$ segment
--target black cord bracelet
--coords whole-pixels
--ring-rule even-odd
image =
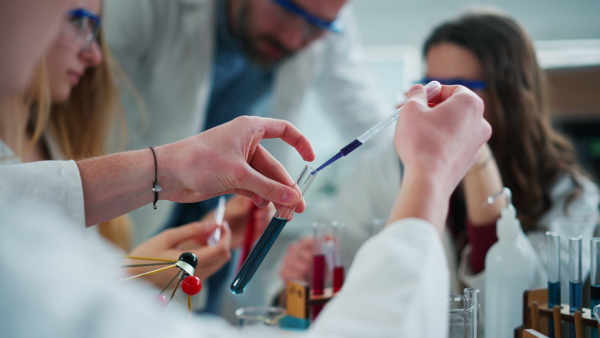
[[[154,192],[154,196],[153,207],[156,211],[157,208],[158,194],[161,190],[162,192],[162,188],[160,185],[157,180],[157,161],[155,152],[153,148],[154,147],[149,147],[149,148],[152,152],[154,160],[155,174],[155,178],[153,182],[153,186],[152,191]]]

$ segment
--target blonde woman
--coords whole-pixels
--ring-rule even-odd
[[[101,33],[100,0],[79,1],[80,7],[70,10],[63,20],[60,34],[39,65],[34,78],[26,93],[0,100],[0,165],[49,160],[81,159],[105,154],[104,145],[119,108],[119,100],[112,73],[114,63]],[[162,258],[177,258],[183,251],[178,248],[182,243],[190,240],[198,243],[192,251],[198,256],[199,265],[196,271],[199,278],[207,278],[229,260],[230,232],[228,226],[224,226],[221,241],[212,247],[206,247],[206,240],[209,233],[217,227],[213,221],[192,224],[164,232],[133,249],[132,255]],[[125,215],[86,229],[86,235],[100,234],[127,253],[131,248],[131,224]],[[150,280],[159,286],[164,286],[170,277],[157,274]]]

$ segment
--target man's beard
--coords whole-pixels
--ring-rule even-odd
[[[249,59],[252,64],[264,69],[270,69],[276,66],[287,58],[294,54],[294,51],[290,50],[284,46],[277,40],[270,36],[265,34],[257,36],[253,36],[253,30],[250,21],[250,7],[247,1],[241,1],[239,10],[236,14],[237,24],[233,35],[239,40],[244,55]],[[259,40],[264,40],[271,44],[283,52],[283,56],[276,60],[271,59],[264,55],[257,47]]]

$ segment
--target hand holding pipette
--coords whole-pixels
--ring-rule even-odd
[[[217,208],[215,215],[215,221],[218,226],[209,238],[208,237],[207,243],[211,246],[215,246],[219,242],[221,235],[221,230],[220,226],[223,224],[225,209],[225,204],[226,200],[225,196],[220,196]]]
[[[315,170],[315,172],[319,172],[326,167],[340,158],[347,155],[368,141],[393,122],[398,120],[401,111],[404,105],[402,105],[389,117],[375,125],[343,148],[335,155]],[[440,83],[436,81],[432,81],[425,85],[424,87],[427,93],[428,101],[436,97],[441,91],[442,87]]]

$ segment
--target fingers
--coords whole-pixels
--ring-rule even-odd
[[[261,174],[252,168],[248,167],[247,175],[245,175],[245,179],[238,182],[241,189],[253,192],[261,198],[268,201],[271,201],[275,204],[290,206],[294,206],[299,201],[299,195],[297,191],[290,187],[293,183],[293,179],[291,182],[289,187]],[[252,200],[257,206],[262,207],[266,206],[269,203],[261,203],[262,200],[252,196]],[[288,180],[285,181],[289,183],[291,179],[288,175]],[[246,195],[244,194],[246,193],[240,192],[238,193]]]
[[[198,258],[199,265],[195,271],[195,275],[201,278],[207,278],[215,272],[227,262],[231,257],[230,249],[231,239],[231,230],[227,222],[225,220],[221,227],[221,237],[216,246],[205,246],[192,251]]]
[[[264,131],[263,139],[279,138],[290,145],[295,148],[305,161],[313,161],[315,157],[314,151],[308,139],[295,127],[290,123],[286,121],[273,119],[261,119],[263,123],[262,127]]]
[[[280,277],[284,280],[303,280],[309,282],[309,279],[312,272],[312,242],[313,244],[312,238],[303,238],[297,242],[289,245],[287,253],[284,259],[282,267],[280,271]]]
[[[169,229],[161,233],[164,238],[166,244],[170,247],[176,247],[181,243],[190,240],[201,241],[205,243],[210,234],[217,228],[217,224],[213,221],[206,221],[204,222],[195,222],[175,228]]]

